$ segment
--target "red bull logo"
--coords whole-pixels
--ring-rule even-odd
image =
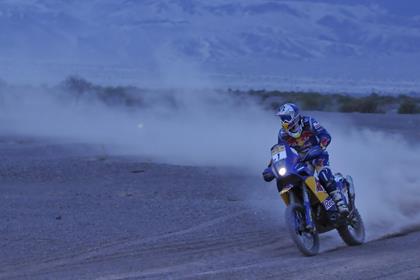
[[[317,182],[316,187],[316,191],[319,192],[325,192],[325,190],[319,182]]]

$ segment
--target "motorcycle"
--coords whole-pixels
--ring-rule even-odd
[[[285,218],[289,232],[298,249],[306,256],[312,256],[318,254],[319,250],[319,234],[336,229],[344,242],[350,246],[361,245],[365,239],[365,230],[362,218],[355,205],[355,193],[354,184],[351,176],[344,177],[339,173],[334,174],[337,187],[348,206],[349,210],[349,214],[345,216],[339,213],[335,203],[320,183],[315,175],[315,168],[309,163],[314,159],[320,155],[323,151],[321,147],[313,147],[302,159],[299,155],[293,148],[286,144],[276,144],[271,149],[271,169],[276,179],[279,192],[282,199],[286,205]]]

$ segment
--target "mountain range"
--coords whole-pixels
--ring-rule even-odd
[[[215,77],[220,80],[257,80],[261,76],[277,79],[331,79],[340,85],[340,80],[359,82],[365,80],[372,81],[416,84],[420,65],[420,3],[415,1],[393,1],[353,0],[347,1],[319,0],[315,1],[249,0],[214,0],[210,1],[190,0],[12,0],[2,0],[0,4],[0,62],[3,66],[0,70],[0,76],[13,79],[20,75],[38,79],[69,74],[80,74],[108,80],[112,77],[131,78],[146,81],[159,77],[165,77],[171,81],[186,79],[199,75]]]

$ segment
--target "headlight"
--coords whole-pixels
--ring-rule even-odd
[[[287,170],[285,167],[281,167],[278,171],[280,176],[284,176],[286,174]]]

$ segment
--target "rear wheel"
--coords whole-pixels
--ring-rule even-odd
[[[350,246],[355,246],[363,244],[365,240],[365,229],[363,221],[357,209],[354,209],[354,214],[353,212],[351,219],[350,217],[349,225],[342,226],[337,229],[340,236],[345,243]]]
[[[305,211],[303,207],[297,204],[290,204],[286,209],[286,221],[288,228],[290,234],[294,242],[298,248],[304,255],[308,256],[312,256],[318,254],[319,250],[319,237],[317,232],[306,229]]]

